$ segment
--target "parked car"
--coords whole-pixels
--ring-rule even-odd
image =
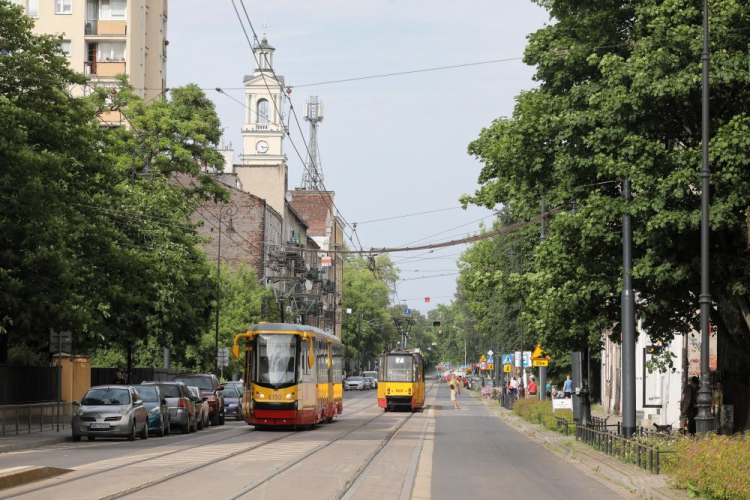
[[[166,400],[163,396],[158,386],[147,386],[141,385],[136,389],[143,402],[143,406],[148,410],[148,428],[149,432],[153,432],[160,437],[170,434],[169,411]]]
[[[154,385],[158,386],[163,396],[166,400],[169,411],[170,426],[179,426],[183,434],[196,431],[197,427],[195,405],[191,397],[190,392],[185,384],[181,382],[172,382],[165,381],[161,382],[143,382],[144,386]]]
[[[222,394],[224,387],[215,375],[210,374],[182,374],[175,377],[175,381],[182,382],[187,385],[198,387],[201,391],[203,396],[207,397],[211,425],[224,425],[225,419],[225,409],[224,400]]]
[[[236,386],[229,386],[225,385],[224,387],[223,394],[227,417],[233,417],[237,420],[242,420],[243,417],[241,405],[242,394]]]
[[[77,443],[84,435],[91,441],[98,437],[125,437],[132,442],[137,435],[142,439],[148,439],[148,412],[144,406],[139,394],[132,386],[113,385],[111,386],[96,386],[89,389],[79,403],[74,403],[77,407],[74,412],[71,421],[72,437]]]
[[[375,378],[369,377],[364,377],[368,384],[370,389],[376,389],[377,387],[377,381]]]
[[[235,387],[242,396],[244,389],[244,383],[241,379],[240,381],[228,381],[223,384],[225,388],[230,387]]]
[[[346,379],[344,386],[346,390],[366,390],[366,383],[363,377],[353,376]]]
[[[197,429],[201,431],[204,427],[208,427],[210,422],[209,411],[209,406],[207,402],[207,397],[203,396],[199,388],[192,386],[188,387],[196,409],[196,413]]]

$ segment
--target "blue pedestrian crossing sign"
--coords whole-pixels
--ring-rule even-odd
[[[487,363],[490,364],[494,364],[494,355],[489,355],[486,360]]]
[[[502,357],[502,364],[507,365],[513,364],[514,355],[512,354],[503,354]]]
[[[407,308],[404,310],[404,314],[409,315],[411,314],[411,310],[410,308]]]

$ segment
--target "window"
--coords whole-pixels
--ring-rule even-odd
[[[267,125],[269,121],[268,114],[268,101],[265,99],[260,99],[257,104],[257,123],[260,125]]]
[[[125,60],[125,42],[102,42],[98,44],[97,60],[100,62],[113,61],[118,61],[120,62]]]
[[[414,380],[413,376],[412,359],[409,355],[393,355],[386,358],[387,365],[386,368],[386,381],[409,382]]]
[[[99,19],[104,20],[124,20],[126,16],[126,0],[101,0]]]
[[[39,18],[39,0],[27,0],[26,5],[26,12],[29,17],[35,18]]]
[[[66,57],[71,57],[71,40],[62,40],[61,43],[61,48],[64,53],[65,53]]]
[[[72,4],[73,0],[55,0],[55,14],[72,14]]]

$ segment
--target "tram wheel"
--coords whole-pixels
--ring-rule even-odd
[[[326,418],[326,422],[329,423],[329,424],[333,422],[334,418],[335,417],[330,416]]]

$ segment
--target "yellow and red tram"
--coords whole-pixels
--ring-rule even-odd
[[[242,407],[243,418],[247,424],[258,427],[297,426],[315,425],[325,420],[329,422],[343,411],[342,360],[342,341],[335,336],[312,326],[278,323],[261,323],[251,326],[247,332],[236,335],[232,348],[234,359],[239,359],[242,350],[244,354],[244,379]]]
[[[378,372],[378,406],[386,411],[393,410],[397,408],[408,408],[413,411],[424,407],[425,397],[425,384],[424,373],[425,361],[420,350],[416,349],[394,350],[383,354],[379,357]]]

